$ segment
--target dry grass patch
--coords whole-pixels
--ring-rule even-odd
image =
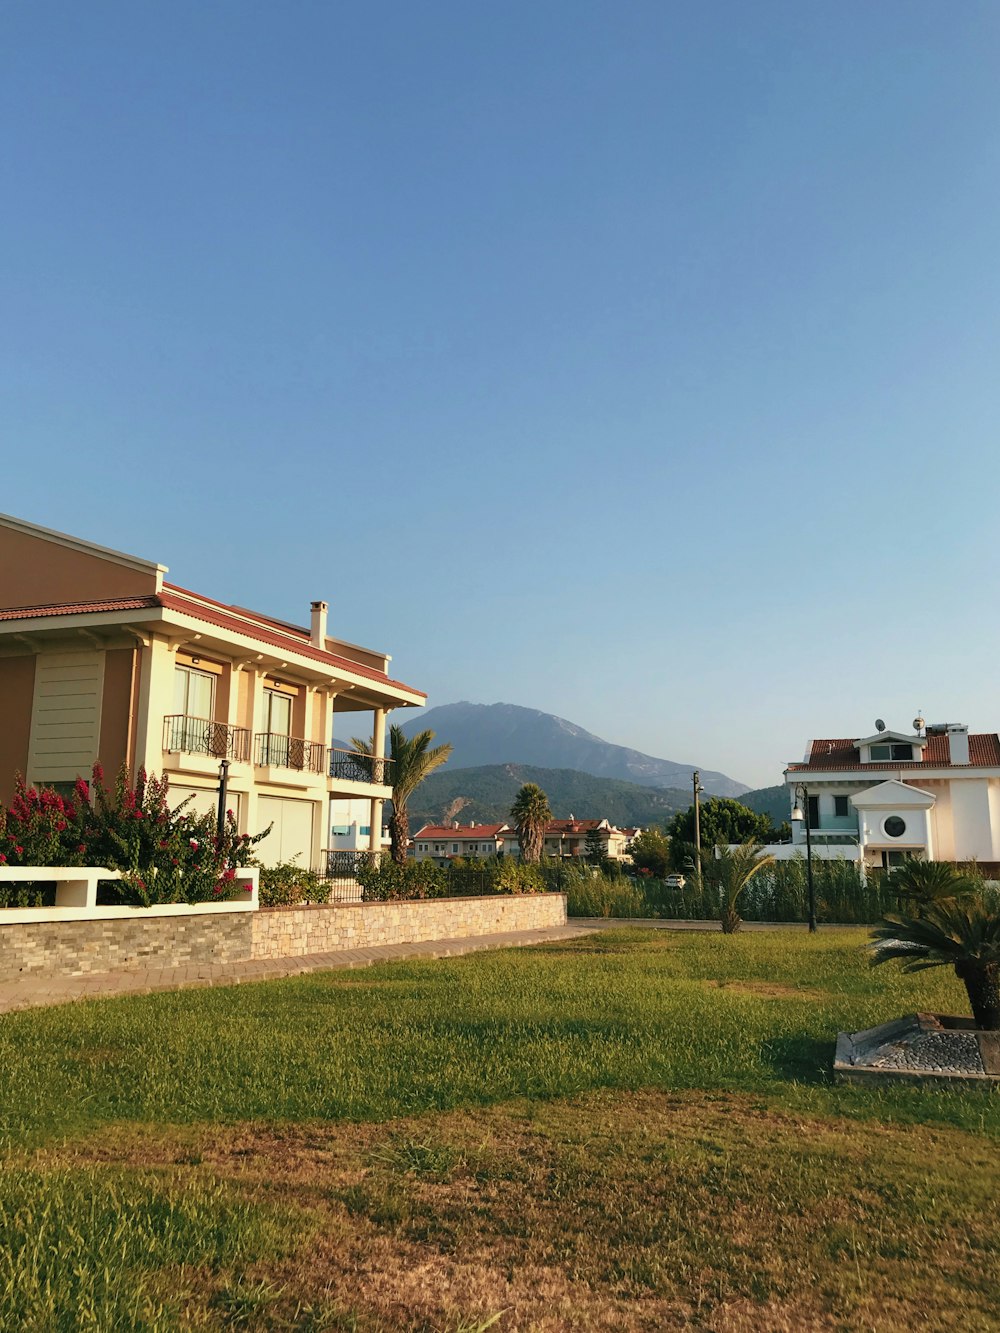
[[[227,1275],[204,1275],[187,1293],[188,1326],[221,1320],[221,1327],[357,1329],[358,1333],[457,1333],[499,1313],[494,1329],[517,1331],[703,1329],[724,1333],[795,1330],[997,1329],[1000,1291],[995,1201],[1000,1180],[995,1150],[986,1139],[957,1130],[830,1120],[778,1110],[769,1099],[703,1093],[604,1093],[548,1103],[524,1102],[387,1123],[187,1129],[165,1133],[123,1128],[33,1159],[35,1164],[114,1165],[212,1178],[262,1209],[306,1209],[319,1223],[290,1253]]]

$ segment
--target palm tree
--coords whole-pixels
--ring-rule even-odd
[[[528,863],[538,863],[541,858],[545,828],[553,817],[546,794],[537,784],[527,783],[522,786],[515,799],[510,813],[515,825],[522,861]]]
[[[436,735],[431,729],[407,737],[400,726],[393,724],[390,728],[390,755],[392,762],[391,776],[393,813],[390,823],[391,857],[397,864],[404,864],[406,860],[409,831],[407,808],[408,801],[422,781],[450,758],[453,746],[447,743],[431,749],[430,744]],[[352,743],[359,754],[371,756],[373,752],[373,742],[352,738]]]
[[[980,887],[973,878],[951,863],[907,859],[902,865],[890,872],[886,886],[900,898],[907,900],[919,916],[931,903],[938,903],[968,896],[977,892]]]
[[[761,845],[751,841],[732,847],[725,845],[716,846],[713,857],[706,863],[706,876],[719,895],[721,927],[724,933],[733,933],[740,929],[742,920],[737,911],[737,901],[744,888],[756,874],[775,863],[775,857],[763,854]]]
[[[887,914],[872,930],[871,965],[876,966],[896,958],[904,958],[903,971],[910,972],[941,966],[952,966],[956,974],[964,983],[975,1020],[979,1029],[1000,1030],[1000,911],[987,905],[982,897],[953,898],[922,903],[918,915]]]

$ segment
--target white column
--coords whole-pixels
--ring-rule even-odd
[[[375,760],[384,759],[385,755],[386,720],[387,710],[383,708],[375,708],[373,719],[373,736],[372,753]],[[372,851],[378,851],[381,846],[381,835],[383,800],[379,798],[372,798],[370,802],[370,837],[369,846]]]

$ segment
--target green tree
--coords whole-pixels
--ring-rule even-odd
[[[390,823],[391,857],[399,865],[405,864],[409,837],[408,802],[415,790],[426,777],[447,761],[453,750],[451,743],[429,748],[436,734],[431,729],[407,737],[399,725],[390,726],[390,756],[392,760],[391,784],[393,813]],[[373,753],[373,742],[352,738],[352,743],[357,753],[371,757]]]
[[[709,887],[718,894],[720,903],[720,917],[723,933],[735,933],[743,923],[737,909],[738,898],[752,878],[762,870],[774,864],[775,857],[763,854],[760,844],[748,841],[732,848],[724,844],[716,844],[713,855],[704,859],[704,877]]]
[[[658,829],[651,828],[641,831],[632,841],[628,850],[633,864],[640,870],[649,872],[653,877],[663,879],[670,869],[670,840],[664,832]]]
[[[908,972],[950,965],[965,986],[976,1024],[980,1029],[1000,1031],[1000,911],[987,905],[981,896],[924,899],[917,915],[889,914],[872,930],[871,965],[877,966],[893,959],[903,959],[903,970]]]
[[[541,858],[545,827],[553,817],[546,794],[537,784],[527,783],[522,786],[516,796],[510,811],[516,829],[522,861],[531,864],[538,863]]]
[[[700,821],[701,843],[703,850],[717,846],[753,842],[760,844],[776,840],[776,833],[769,815],[756,813],[735,799],[714,797],[700,805]],[[673,869],[680,871],[687,869],[695,857],[694,805],[675,815],[666,828],[670,843],[670,858]]]

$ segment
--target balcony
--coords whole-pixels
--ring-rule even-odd
[[[206,756],[216,760],[247,761],[250,753],[250,733],[248,729],[206,719],[184,715],[166,715],[164,719],[163,750],[169,752]]]
[[[351,751],[331,748],[329,752],[328,777],[341,782],[388,786],[392,786],[392,759],[376,758]]]
[[[325,746],[321,743],[278,733],[256,733],[255,738],[255,748],[254,761],[257,766],[272,767],[307,773],[320,774],[325,773]]]

